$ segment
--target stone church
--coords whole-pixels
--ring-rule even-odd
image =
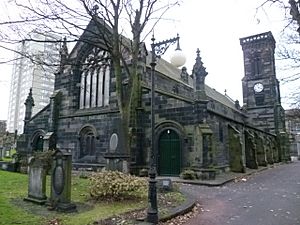
[[[155,116],[154,143],[157,155],[156,164],[158,175],[178,176],[185,169],[200,170],[204,168],[224,169],[229,168],[233,171],[244,172],[246,168],[256,168],[281,161],[290,160],[286,140],[284,110],[281,105],[279,83],[276,77],[274,51],[275,53],[275,41],[271,31],[239,39],[245,59],[244,60],[245,73],[242,80],[243,94],[243,106],[205,84],[207,74],[198,49],[192,74],[188,74],[186,68],[179,69],[163,59],[158,59],[155,71],[155,91],[154,108]],[[89,35],[88,31],[93,30],[93,23],[90,23],[81,38],[69,54],[65,43],[61,50],[61,69],[56,73],[55,90],[50,99],[50,104],[34,116],[31,116],[34,100],[30,91],[26,103],[26,109],[24,133],[18,141],[17,150],[21,155],[29,155],[35,151],[44,151],[50,149],[58,149],[72,153],[74,168],[87,168],[99,171],[103,168],[125,170],[126,165],[132,173],[137,173],[142,169],[148,169],[151,149],[151,92],[151,80],[150,53],[144,48],[141,52],[139,65],[140,71],[141,105],[136,114],[138,123],[135,134],[136,142],[131,148],[130,155],[126,155],[123,150],[124,142],[121,125],[121,118],[116,96],[116,79],[111,68],[111,61],[105,48],[97,48],[81,40]]]

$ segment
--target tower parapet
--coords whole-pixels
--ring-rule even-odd
[[[271,32],[269,32],[271,31],[259,34],[246,37],[242,38],[240,38],[240,43],[242,47],[243,51],[244,50],[251,47],[257,47],[257,45],[265,44],[270,45],[275,49],[276,42]]]

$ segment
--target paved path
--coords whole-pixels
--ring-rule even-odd
[[[300,224],[300,161],[288,164],[284,164],[252,175],[236,182],[229,183],[223,186],[217,187],[210,187],[185,184],[181,186],[192,195],[201,204],[202,208],[197,216],[189,220],[186,224],[195,225],[221,225],[225,224],[238,225],[293,225]]]

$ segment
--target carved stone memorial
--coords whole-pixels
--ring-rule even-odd
[[[29,172],[28,193],[28,197],[24,198],[24,200],[33,202],[39,204],[43,204],[46,202],[47,198],[45,193],[46,189],[46,172],[47,174],[46,168],[46,164],[40,159],[33,157],[29,160]]]
[[[53,156],[53,162],[51,182],[51,190],[50,203],[57,211],[66,212],[72,212],[76,211],[76,205],[71,202],[71,183],[72,161],[72,157],[71,153],[63,151],[56,150]]]

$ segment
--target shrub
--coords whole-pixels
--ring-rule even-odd
[[[146,179],[133,176],[129,174],[125,174],[117,171],[104,171],[106,172],[93,173],[90,178],[90,195],[92,199],[99,200],[119,200],[126,199],[139,198],[144,197],[147,193],[147,183]]]
[[[193,180],[197,178],[197,175],[195,171],[188,169],[189,170],[185,170],[180,174],[180,178],[184,179],[188,179]]]

